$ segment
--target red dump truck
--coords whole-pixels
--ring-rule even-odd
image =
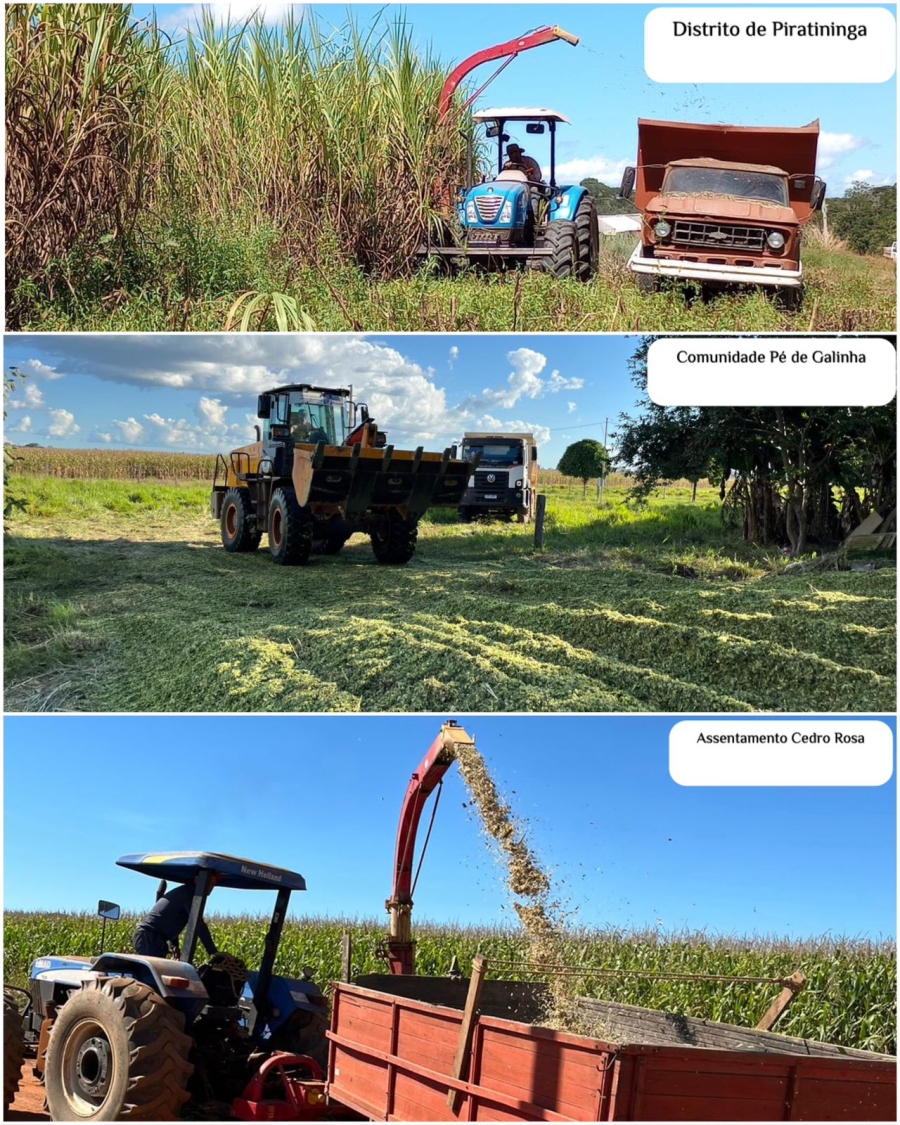
[[[527,1022],[535,1013],[526,986],[487,980],[478,1014],[462,1059],[467,981],[425,977],[375,975],[334,987],[329,1096],[369,1120],[428,1121],[606,1121],[610,1120],[701,1121],[833,1120],[896,1121],[896,1059],[883,1055],[608,1002],[583,1001],[597,1038],[559,1032]]]
[[[628,263],[645,292],[655,288],[665,276],[715,288],[730,284],[748,284],[779,288],[796,304],[802,287],[801,232],[824,201],[825,183],[815,175],[819,121],[798,129],[700,124],[639,119],[637,166],[625,169],[620,194],[633,199],[642,216],[641,240]]]

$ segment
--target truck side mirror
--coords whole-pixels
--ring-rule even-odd
[[[104,900],[98,901],[97,913],[100,918],[111,921],[117,921],[120,917],[120,905]]]
[[[619,193],[620,198],[626,199],[630,199],[634,188],[636,173],[635,167],[627,166],[624,171]]]
[[[821,210],[824,201],[827,183],[817,177],[814,183],[810,199],[810,206],[813,211]]]
[[[269,419],[271,415],[272,397],[270,394],[261,394],[258,398],[258,402],[257,413],[259,418],[264,419]]]
[[[531,458],[533,462],[537,460],[538,451],[536,447],[532,447],[531,454]]]

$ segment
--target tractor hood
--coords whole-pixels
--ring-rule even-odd
[[[810,201],[814,185],[819,128],[818,120],[800,128],[754,127],[687,123],[638,119],[638,152],[635,187],[635,203],[642,213],[660,192],[666,168],[671,163],[705,158],[729,163],[754,171],[782,171],[791,177],[789,195],[792,211],[802,225],[813,215]],[[766,218],[773,218],[770,208],[765,207]]]

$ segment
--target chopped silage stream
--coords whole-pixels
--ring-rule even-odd
[[[577,976],[564,972],[564,917],[560,903],[553,898],[551,880],[528,844],[523,823],[515,818],[509,805],[501,797],[484,759],[474,744],[455,743],[454,750],[457,766],[478,812],[485,833],[498,851],[506,867],[505,880],[511,894],[518,899],[513,905],[528,939],[528,966],[538,979],[547,978],[548,1001],[541,1023],[549,1028],[595,1036],[602,1034],[602,1028],[579,1011],[577,1003]]]

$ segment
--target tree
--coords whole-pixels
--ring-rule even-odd
[[[598,214],[638,214],[632,201],[620,197],[617,188],[604,184],[591,176],[581,181],[580,186],[584,187],[597,203]]]
[[[9,479],[12,461],[16,459],[5,444],[3,455],[3,477],[4,493],[3,516],[4,522],[3,529],[5,534],[7,530],[6,521],[17,511],[26,511],[28,501],[11,493]],[[7,415],[7,401],[17,388],[18,384],[24,379],[24,375],[16,368],[11,367],[5,375],[4,380],[4,398],[3,417],[5,422]]]
[[[610,465],[610,455],[601,442],[591,439],[583,439],[567,447],[556,468],[564,475],[581,479],[583,483],[583,496],[586,495],[587,480],[595,478],[599,479],[608,473]]]
[[[832,230],[841,238],[845,240],[856,253],[881,255],[883,248],[896,240],[896,185],[876,187],[864,182],[854,182],[841,198],[827,200],[828,215]]]

